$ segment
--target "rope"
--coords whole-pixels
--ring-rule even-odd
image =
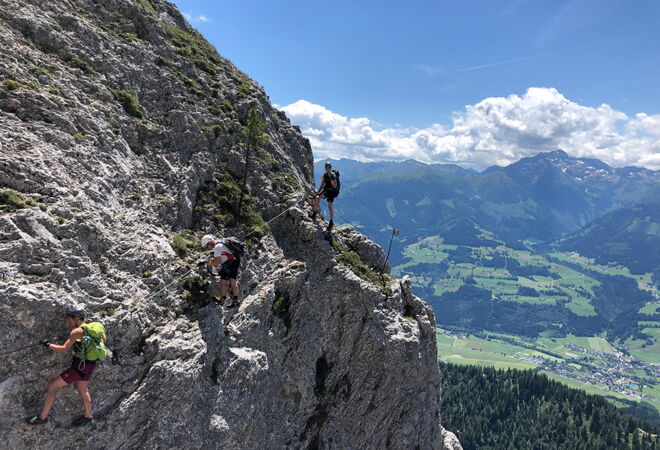
[[[146,296],[142,301],[145,302],[149,300],[162,292],[169,287],[178,282],[182,279],[195,272],[196,272],[196,269],[190,269],[182,275],[176,277],[169,283],[162,287],[158,290]],[[284,214],[298,204],[302,200],[300,199],[283,211],[273,218],[258,227],[258,229],[272,222]],[[256,232],[256,229],[244,237],[246,239]]]
[[[333,215],[337,216],[343,220],[344,224],[349,224],[354,229],[360,228],[359,226],[351,222],[343,216],[337,212],[333,210]]]
[[[2,356],[14,353],[33,347],[42,344],[39,342],[31,344],[12,350],[0,353],[0,356]]]
[[[296,206],[305,198],[301,197],[290,206],[281,212],[271,219],[260,225],[256,226],[256,229],[249,233],[243,239],[246,240],[260,229],[271,223],[283,215]],[[178,282],[190,274],[194,273],[197,269],[191,269],[182,275],[177,277],[172,281],[161,288],[157,291],[150,294],[142,300],[144,302],[154,297],[162,292],[169,287]],[[344,218],[341,215],[337,214],[338,216],[343,218],[344,220],[355,228],[358,227],[357,226]]]
[[[34,343],[11,350],[0,353],[0,356],[2,356],[18,352],[35,346],[41,345],[41,340],[40,342]],[[59,339],[65,336],[65,335],[60,335],[55,339]]]
[[[157,291],[149,295],[142,300],[144,301],[149,300],[173,284],[179,281],[179,279],[185,278],[188,275],[194,273],[196,269],[190,269],[190,270],[179,277],[177,277],[172,281]]]
[[[255,230],[246,235],[244,239],[247,240],[249,237],[257,232],[257,230],[269,224],[278,218],[291,209],[303,200],[302,198],[296,201],[296,202],[280,213],[273,218],[261,225],[258,225]]]
[[[142,300],[147,301],[160,293],[175,283],[196,271],[196,269],[191,269],[182,275],[177,277],[172,281],[161,288],[157,291],[149,295]],[[280,217],[299,203],[303,199],[300,199],[286,209],[271,219],[258,227],[259,228],[269,224],[275,220]],[[256,232],[256,229],[244,237],[246,239]]]
[[[360,227],[349,220],[340,214],[333,208],[333,216],[336,216],[340,218],[344,221],[344,224],[348,224],[349,225],[354,229],[356,229]],[[320,200],[325,200],[326,204],[326,208],[330,209],[329,208],[327,204],[327,200],[328,199],[324,198]],[[315,195],[311,196],[309,197],[313,199],[317,196]]]

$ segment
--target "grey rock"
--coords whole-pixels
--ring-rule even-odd
[[[450,450],[463,450],[463,448],[455,434],[447,430],[443,427],[441,427],[443,437],[444,441],[444,445],[445,449]]]
[[[72,306],[83,307],[106,326],[114,362],[100,363],[91,381],[95,422],[82,433],[70,430],[70,421],[80,413],[80,400],[72,388],[61,389],[47,425],[36,429],[23,424],[23,418],[41,409],[46,383],[67,367],[69,355],[57,354],[38,345],[0,356],[1,448],[200,448],[209,449],[336,448],[443,448],[433,310],[411,294],[408,282],[386,278],[383,284],[359,277],[342,259],[319,225],[311,222],[304,192],[313,190],[313,159],[309,143],[281,112],[272,107],[262,89],[219,55],[192,30],[172,4],[159,0],[4,0],[0,5],[0,141],[0,185],[37,202],[20,210],[2,204],[0,220],[0,354],[47,339],[62,343],[67,332],[62,313]],[[242,262],[240,306],[223,308],[196,291],[196,261],[204,251],[192,248],[182,259],[175,252],[183,227],[199,233],[233,234],[248,239],[248,251]],[[246,162],[241,127],[253,107],[264,123],[269,144],[251,155],[252,168],[246,188],[254,212],[270,222],[262,236],[227,219],[232,211],[221,210],[220,219],[205,214],[200,197],[220,173],[242,176]],[[357,253],[367,266],[377,270],[384,261],[383,251],[358,233],[341,230],[336,240]],[[139,102],[139,111],[126,109],[115,99],[119,88]]]
[[[381,247],[376,244],[365,236],[349,228],[344,227],[340,229],[340,234],[342,241],[346,244],[348,248],[354,251],[359,255],[361,260],[370,267],[375,270],[382,273],[389,274],[391,270],[389,263],[386,259],[386,255]]]

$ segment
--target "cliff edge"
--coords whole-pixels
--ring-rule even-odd
[[[440,391],[433,310],[412,294],[408,282],[377,274],[384,260],[381,249],[354,231],[339,228],[330,240],[320,224],[309,219],[313,164],[310,145],[283,113],[273,108],[262,88],[238,70],[191,28],[172,4],[158,0],[4,0],[0,6],[0,258],[0,400],[2,448],[177,448],[272,449],[276,448],[443,449],[446,435],[440,425]],[[83,307],[106,326],[113,355],[96,369],[91,383],[95,420],[83,432],[71,429],[71,419],[79,414],[80,401],[74,388],[61,389],[47,424],[33,428],[22,421],[41,408],[47,382],[68,366],[68,357],[32,344],[67,333],[63,315],[70,306]],[[249,245],[241,267],[241,305],[236,308],[222,307],[209,298],[194,262],[200,257],[199,236],[206,233],[244,237]],[[246,130],[252,110],[258,117],[268,142],[254,147],[246,170]]]

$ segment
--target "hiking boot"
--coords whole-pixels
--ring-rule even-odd
[[[79,426],[93,422],[93,418],[89,417],[81,416],[72,421],[72,425],[75,426]]]
[[[310,216],[312,220],[316,220],[316,219],[318,212],[316,211],[312,211],[311,215]]]
[[[330,220],[327,227],[327,231],[331,231],[334,225],[333,220]]]
[[[221,296],[223,297],[217,296],[216,295],[215,300],[220,304],[218,305],[223,306],[226,299],[226,296]]]
[[[41,425],[47,423],[48,419],[48,418],[45,419],[41,419],[39,415],[37,415],[26,418],[25,422],[30,425]]]
[[[232,296],[231,300],[228,302],[227,307],[230,307],[228,308],[239,306],[238,296]]]

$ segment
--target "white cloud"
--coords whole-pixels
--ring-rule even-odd
[[[193,24],[200,23],[207,23],[211,22],[211,20],[208,16],[204,15],[194,15],[190,13],[184,12],[183,15],[186,19],[189,22]]]
[[[616,167],[631,165],[660,169],[660,115],[637,114],[633,119],[605,104],[595,107],[584,106],[569,100],[553,88],[531,88],[523,95],[487,98],[454,114],[451,126],[436,124],[424,129],[385,128],[378,130],[368,118],[349,118],[333,112],[322,106],[301,100],[281,108],[311,141],[316,157],[345,157],[360,160],[396,160],[413,158],[425,162],[456,163],[479,170],[494,164],[505,165],[539,152],[563,149],[573,156],[596,158]]]

